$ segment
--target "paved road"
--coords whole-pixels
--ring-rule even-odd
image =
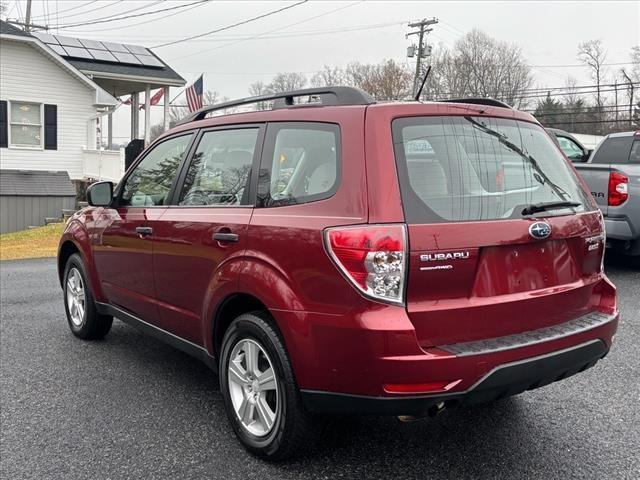
[[[402,424],[392,418],[342,418],[333,420],[322,434],[318,446],[305,458],[280,465],[265,464],[246,453],[236,442],[226,420],[214,376],[197,361],[117,321],[105,342],[85,342],[75,339],[67,329],[53,259],[1,263],[0,380],[1,421],[0,472],[5,479],[194,478],[255,479],[416,478],[640,478],[640,272],[629,269],[623,259],[607,263],[607,270],[619,289],[623,319],[614,349],[602,363],[581,375],[495,404],[458,409],[422,423]]]

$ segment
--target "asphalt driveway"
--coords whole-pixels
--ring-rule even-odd
[[[196,478],[250,479],[421,478],[640,478],[640,272],[628,268],[623,258],[607,261],[607,270],[620,292],[622,320],[614,348],[606,359],[585,373],[520,396],[492,404],[458,409],[423,422],[404,424],[392,418],[336,418],[327,425],[316,448],[304,458],[275,466],[255,459],[238,445],[227,422],[215,377],[202,363],[117,321],[105,341],[87,343],[74,338],[67,328],[53,259],[1,262],[0,377],[0,475],[5,479]]]

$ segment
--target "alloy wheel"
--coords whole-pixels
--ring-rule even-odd
[[[67,285],[66,300],[70,318],[73,325],[77,327],[81,326],[84,320],[85,312],[85,290],[83,281],[80,273],[76,267],[71,267],[67,276]]]
[[[260,437],[267,435],[273,428],[279,414],[279,394],[276,372],[270,359],[264,348],[254,340],[245,338],[237,342],[232,351],[227,369],[229,391],[234,410],[243,428],[253,435]]]

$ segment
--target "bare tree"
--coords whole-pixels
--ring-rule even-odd
[[[345,70],[344,80],[347,85],[355,86],[364,90],[369,93],[378,100],[398,100],[406,98],[411,93],[412,83],[412,73],[408,68],[398,63],[391,59],[388,59],[379,64],[364,64],[356,62],[350,63]]]
[[[268,90],[268,86],[263,82],[261,81],[257,81],[249,85],[249,94],[252,96],[258,96],[266,94]]]
[[[259,96],[267,94],[269,91],[269,87],[264,82],[260,81],[256,81],[249,86],[249,92],[250,96]],[[268,102],[258,102],[255,106],[255,110],[264,110],[270,107]]]
[[[590,76],[596,84],[597,91],[596,98],[596,103],[598,108],[601,108],[603,105],[601,93],[601,84],[606,72],[606,67],[603,65],[606,59],[606,52],[603,47],[601,40],[591,40],[578,45],[578,60],[590,68]]]
[[[222,96],[219,92],[207,90],[203,95],[203,105],[213,105],[224,102],[229,100],[227,96]]]
[[[267,91],[271,93],[283,92],[301,89],[305,87],[307,80],[306,76],[302,73],[290,72],[285,73],[278,73],[273,79],[267,87]]]
[[[631,63],[631,77],[634,82],[640,82],[640,46],[633,46],[630,53]]]
[[[578,83],[577,79],[572,76],[568,76],[565,81],[566,92],[563,102],[565,106],[570,107],[576,104],[580,99],[580,95],[577,89]]]
[[[521,107],[527,103],[525,91],[533,85],[533,77],[520,48],[516,45],[494,39],[480,30],[474,29],[456,42],[452,49],[442,49],[432,57],[432,73],[425,90],[425,97],[445,98],[475,96],[496,98],[514,106]]]
[[[312,78],[310,82],[312,86],[317,87],[337,86],[345,83],[345,75],[343,70],[339,67],[332,67],[325,65],[323,69],[315,74]]]

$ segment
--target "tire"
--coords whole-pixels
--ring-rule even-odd
[[[64,305],[68,323],[72,333],[77,337],[87,340],[94,340],[103,338],[111,329],[113,317],[104,315],[98,313],[83,261],[79,254],[72,254],[68,260],[64,270],[63,293]]]
[[[261,458],[274,461],[286,459],[298,453],[299,449],[309,444],[310,438],[314,436],[314,428],[311,416],[303,407],[299,392],[285,347],[278,333],[271,324],[269,316],[262,312],[254,312],[238,316],[226,331],[222,344],[219,379],[225,407],[230,422],[238,439],[248,451]],[[253,356],[256,360],[257,370],[247,369],[247,350],[254,350]],[[259,380],[269,378],[265,373],[270,367],[275,374],[275,381],[265,382],[263,386]],[[271,426],[263,420],[268,417],[270,413],[274,413]],[[240,418],[243,410],[245,414],[245,422]]]

